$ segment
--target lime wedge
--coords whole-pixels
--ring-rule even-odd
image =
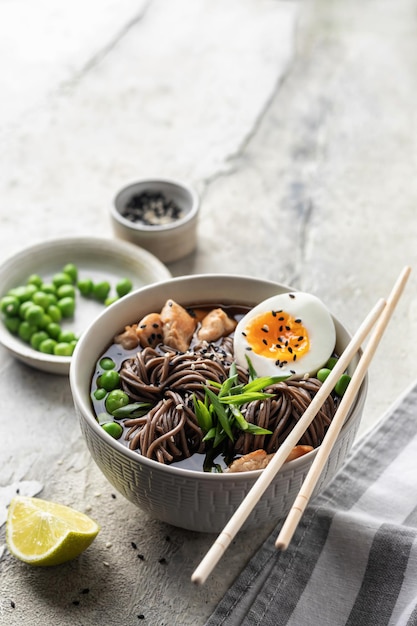
[[[12,499],[9,507],[6,525],[6,540],[10,553],[20,560],[33,565],[42,566],[56,565],[75,558],[80,554],[90,545],[97,535],[100,529],[99,525],[86,515],[71,508],[60,504],[30,497],[17,496]]]

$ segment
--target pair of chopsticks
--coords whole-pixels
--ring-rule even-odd
[[[372,358],[407,282],[411,269],[407,265],[400,274],[387,300],[380,299],[369,313],[356,332],[338,360],[335,366],[296,425],[270,461],[215,541],[190,578],[194,583],[203,584],[220,559],[287,458],[292,449],[302,436],[317,414],[325,400],[330,394],[339,378],[345,370],[374,325],[374,330],[354,372],[329,428],[281,530],[275,544],[276,548],[284,551],[288,546],[307,505],[359,388],[364,378]]]

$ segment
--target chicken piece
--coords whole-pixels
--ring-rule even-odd
[[[126,326],[124,332],[114,337],[114,342],[121,345],[125,350],[131,350],[139,345],[139,339],[137,335],[137,324],[135,324],[130,326]]]
[[[196,328],[197,322],[182,306],[170,299],[165,304],[160,315],[163,326],[162,329],[163,330],[164,344],[171,347],[176,350],[183,352],[187,351]]]
[[[159,313],[150,313],[143,318],[137,325],[136,334],[139,339],[140,345],[144,348],[149,346],[154,347],[163,341],[162,321]]]
[[[228,468],[227,471],[230,472],[238,472],[251,471],[255,470],[264,469],[273,455],[267,455],[266,451],[262,449],[258,449],[234,460]]]
[[[203,319],[201,323],[201,327],[198,332],[198,338],[202,341],[212,342],[230,334],[235,329],[237,322],[229,317],[222,308],[217,308],[210,311]]]
[[[229,472],[238,472],[258,470],[266,467],[274,455],[274,453],[268,455],[265,450],[259,449],[238,458],[231,463],[227,470]],[[313,447],[308,445],[297,445],[291,451],[285,462],[288,462],[295,459],[313,450]]]
[[[288,462],[305,454],[313,450],[314,449],[312,446],[308,445],[296,445],[292,450],[286,460],[286,462]]]

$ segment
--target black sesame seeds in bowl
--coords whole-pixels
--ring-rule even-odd
[[[111,208],[111,216],[113,228],[116,236],[140,246],[151,252],[163,262],[170,263],[188,255],[195,249],[197,237],[197,222],[199,207],[199,199],[197,193],[189,186],[181,182],[164,179],[155,179],[151,180],[143,180],[130,184],[119,191]]]

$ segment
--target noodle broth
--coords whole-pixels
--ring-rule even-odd
[[[229,376],[230,367],[234,361],[233,332],[219,340],[209,343],[198,339],[197,335],[200,325],[198,321],[188,352],[184,353],[171,349],[161,343],[152,348],[136,347],[127,351],[118,343],[112,343],[97,361],[91,385],[91,396],[96,417],[100,424],[115,420],[120,426],[121,433],[118,439],[123,445],[154,460],[190,470],[209,471],[222,471],[237,457],[262,449],[269,453],[275,452],[287,436],[309,404],[322,384],[315,378],[293,380],[277,383],[268,390],[277,395],[267,400],[248,403],[242,410],[245,418],[250,424],[266,430],[269,434],[252,434],[234,431],[234,441],[226,440],[222,446],[210,449],[210,444],[203,441],[204,434],[196,414],[195,396],[204,402],[206,386],[211,387],[210,380],[222,384]],[[97,382],[104,371],[101,362],[105,358],[113,361],[121,377],[121,388],[129,397],[129,405],[139,402],[149,402],[149,408],[140,415],[126,418],[114,417],[106,410],[106,397],[97,400],[95,393],[99,386]],[[338,400],[334,395],[329,397],[298,444],[316,447],[320,444],[335,412]],[[249,311],[251,307],[216,305],[186,307],[193,317],[221,307],[236,323]],[[247,371],[237,367],[238,382],[245,385],[249,380]]]
[[[100,362],[104,359],[110,358],[115,364],[115,370],[119,372],[126,361],[133,358],[144,349],[139,346],[130,350],[123,348],[119,343],[112,343],[104,353],[97,360],[91,386],[91,396],[94,412],[99,422],[107,418],[114,419],[108,414],[106,409],[105,398],[98,400],[94,394],[98,387],[98,380],[100,376],[105,370],[101,367]],[[186,307],[187,311],[194,317],[196,309],[200,312],[208,312],[215,308],[220,308],[224,310],[230,318],[238,322],[250,309],[250,307],[232,305],[212,304],[199,305]],[[206,455],[202,452],[194,452],[190,456],[177,460],[172,460],[171,465],[191,470],[204,471],[204,467]],[[127,437],[129,429],[125,424],[125,420],[117,420],[122,427],[123,431],[119,441],[128,448],[130,447]],[[212,461],[213,465],[218,469],[223,469],[228,467],[223,455],[219,454]],[[223,340],[221,339],[202,348],[202,350],[211,350],[218,353],[223,349],[222,346]],[[201,343],[197,338],[197,334],[201,325],[199,322],[191,342],[190,348],[194,349],[196,345]],[[228,338],[231,345],[234,333],[232,331]],[[136,449],[139,455],[141,453],[140,449]]]

